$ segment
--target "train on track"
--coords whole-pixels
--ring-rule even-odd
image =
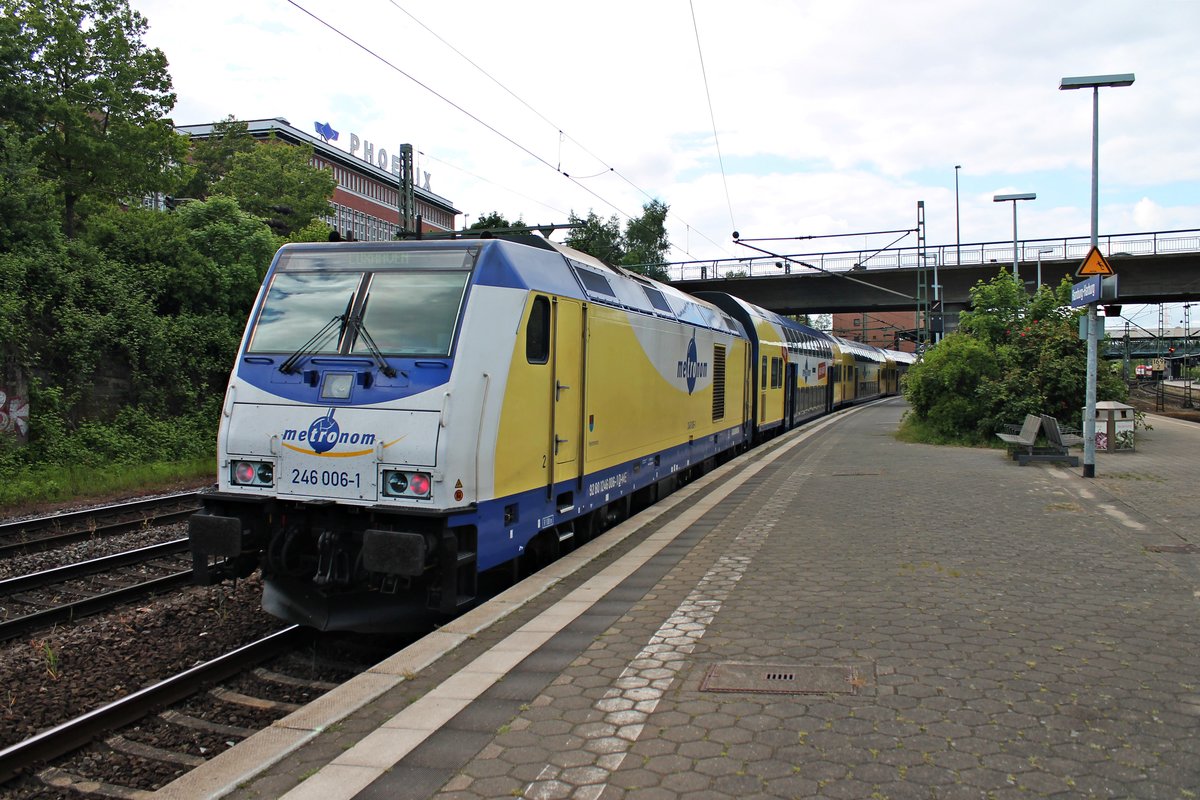
[[[549,561],[748,447],[842,406],[895,393],[911,355],[845,341],[719,292],[690,295],[536,236],[497,238],[285,245],[275,256],[251,314],[229,382],[219,427],[217,486],[202,495],[202,508],[188,523],[196,580],[207,584],[262,571],[265,609],[280,618],[321,629],[372,631],[418,629],[475,603],[482,573]]]

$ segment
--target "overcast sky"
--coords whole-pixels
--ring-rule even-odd
[[[958,215],[962,243],[1012,240],[1012,205],[991,200],[996,193],[1037,192],[1038,199],[1018,206],[1020,238],[1086,236],[1090,228],[1091,92],[1058,90],[1060,77],[1135,72],[1134,86],[1100,91],[1100,234],[1200,228],[1200,2],[1164,1],[958,0],[825,0],[781,2],[762,0],[609,0],[603,3],[537,0],[500,3],[471,0],[208,0],[200,6],[168,0],[130,0],[150,23],[146,41],[166,53],[178,98],[173,120],[179,124],[281,116],[309,134],[318,121],[341,132],[336,145],[349,150],[351,133],[392,153],[404,141],[416,148],[418,177],[430,172],[430,188],[473,219],[492,210],[529,223],[566,222],[568,213],[637,216],[652,197],[669,205],[672,261],[749,256],[730,240],[735,229],[744,237],[793,237],[913,228],[918,201],[925,201],[928,244],[953,244],[956,237],[955,165],[959,165]],[[865,246],[878,239],[823,240],[830,250]],[[780,243],[786,252],[815,252],[816,243]],[[1149,312],[1136,321],[1158,324]]]

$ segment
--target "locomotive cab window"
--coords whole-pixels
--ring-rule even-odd
[[[363,324],[383,353],[448,356],[466,283],[467,272],[377,272],[370,282],[368,293],[364,299]],[[370,352],[367,341],[360,335],[351,350],[357,354]]]
[[[255,320],[248,353],[363,354],[377,351],[387,355],[449,356],[475,254],[474,249],[405,250],[365,248],[352,245],[293,250],[283,254]]]
[[[526,357],[529,364],[544,364],[548,362],[550,346],[550,305],[548,299],[543,296],[539,296],[534,299],[526,329]]]

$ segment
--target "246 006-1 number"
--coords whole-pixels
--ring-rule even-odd
[[[303,470],[292,468],[291,483],[304,485],[346,488],[350,487],[361,488],[361,477],[359,473],[350,473],[345,471],[327,470]]]

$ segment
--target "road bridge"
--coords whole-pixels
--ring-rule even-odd
[[[801,314],[919,310],[942,299],[942,313],[955,316],[969,305],[969,289],[979,282],[992,280],[1000,270],[1012,271],[1013,241],[932,246],[812,253],[787,253],[778,257],[760,256],[668,265],[673,284],[686,292],[725,291],[782,314]],[[1129,304],[1182,302],[1200,299],[1200,229],[1100,236],[1099,247],[1119,277],[1120,303]],[[1031,290],[1037,285],[1039,270],[1043,284],[1057,284],[1065,275],[1071,278],[1091,247],[1088,235],[1079,237],[1031,239],[1018,242],[1020,261],[1017,273]]]

